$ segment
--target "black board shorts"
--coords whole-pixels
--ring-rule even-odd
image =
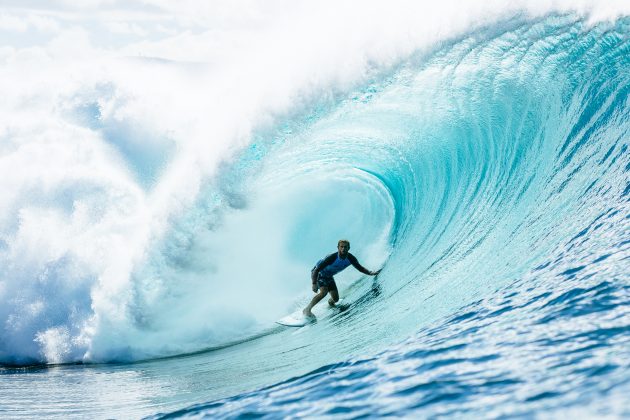
[[[325,287],[330,291],[338,291],[335,281],[333,277],[325,277],[321,275],[321,272],[320,274],[317,281],[318,287]]]

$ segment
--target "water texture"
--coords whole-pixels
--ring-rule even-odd
[[[37,292],[27,287],[21,296],[8,285],[1,289],[3,330],[0,342],[0,415],[11,417],[209,417],[452,417],[630,417],[630,370],[630,19],[593,24],[574,14],[553,14],[538,18],[515,17],[463,33],[376,70],[350,90],[329,92],[252,131],[251,138],[195,186],[196,195],[163,218],[169,222],[150,233],[133,231],[135,240],[148,245],[122,270],[129,273],[129,283],[109,288],[91,278],[118,274],[79,264],[71,252],[59,253],[42,265]],[[125,139],[146,135],[123,123],[113,129],[99,106],[72,107],[72,116],[103,136],[136,170],[101,187],[110,196],[120,186],[115,216],[126,217],[130,228],[158,198],[138,206],[142,193],[123,186],[131,179],[144,190],[159,191],[161,174],[178,141],[161,138],[152,155]],[[308,302],[309,266],[333,248],[340,237],[351,239],[352,251],[368,268],[384,267],[376,279],[345,271],[337,280],[347,306],[341,309],[317,308],[318,322],[298,330],[276,326],[273,321]],[[48,197],[64,201],[43,221],[84,218],[112,222],[113,215],[93,215],[94,186],[70,184]],[[26,225],[35,236],[36,226],[23,222],[14,235],[0,237],[4,261],[14,263],[15,243]],[[111,86],[100,85],[84,95],[123,101]],[[59,279],[78,279],[57,301],[41,297],[58,293]],[[0,268],[7,285],[28,267]],[[22,221],[37,220],[38,204],[21,212]]]

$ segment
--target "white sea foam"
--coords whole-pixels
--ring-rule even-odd
[[[80,7],[64,1],[29,7],[7,1],[0,15],[0,33],[5,41],[0,47],[0,279],[0,362],[134,359],[191,350],[224,342],[254,331],[301,297],[303,283],[287,284],[287,278],[306,277],[313,256],[286,251],[287,240],[303,247],[295,235],[283,230],[282,220],[304,221],[304,214],[282,215],[289,203],[310,198],[296,187],[271,198],[247,197],[247,209],[220,217],[207,203],[196,211],[202,193],[223,188],[215,179],[220,165],[250,143],[252,131],[272,126],[279,119],[308,109],[309,104],[349,90],[416,51],[422,51],[485,24],[518,16],[539,16],[552,12],[580,14],[595,22],[630,14],[629,2],[556,1],[463,3],[448,0],[430,6],[411,2],[264,2],[153,2],[127,2],[124,7],[109,1],[82,2]],[[345,184],[349,197],[344,206],[361,205],[362,193]],[[381,230],[368,230],[355,236],[364,241],[382,234]],[[321,191],[322,210],[338,204]],[[315,252],[326,252],[325,243],[308,245]],[[324,235],[331,242],[340,228]]]

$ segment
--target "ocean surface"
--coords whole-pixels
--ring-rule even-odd
[[[578,11],[513,12],[472,23],[459,20],[455,31],[437,30],[416,40],[395,37],[381,45],[333,35],[332,56],[316,48],[319,38],[304,48],[299,33],[282,54],[259,51],[276,33],[288,46],[293,40],[286,30],[250,28],[257,43],[243,52],[221,52],[212,60],[67,54],[2,49],[0,116],[0,172],[0,414],[1,418],[174,418],[178,417],[347,418],[630,418],[630,17],[622,13],[606,19]],[[311,297],[309,272],[315,261],[334,251],[340,238],[351,240],[351,252],[369,269],[383,268],[376,278],[348,269],[336,278],[345,305],[330,309],[324,301],[314,309],[318,322],[302,328],[281,327],[273,321],[304,306]],[[326,57],[294,65],[283,54]],[[250,38],[237,39],[235,45],[249,45]],[[42,74],[41,61],[51,66]]]

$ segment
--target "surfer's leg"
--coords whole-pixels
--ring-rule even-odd
[[[314,316],[312,312],[311,311],[314,306],[328,294],[328,288],[324,287],[320,287],[318,292],[312,299],[308,306],[303,310],[303,314],[306,316],[312,317]]]
[[[331,297],[328,301],[329,305],[331,306],[335,306],[335,303],[339,301],[339,296],[337,286],[335,280],[331,278],[327,286]]]
[[[329,305],[331,306],[335,306],[335,304],[339,301],[339,297],[338,290],[336,289],[331,289],[329,293],[330,293],[331,298],[328,301]]]

